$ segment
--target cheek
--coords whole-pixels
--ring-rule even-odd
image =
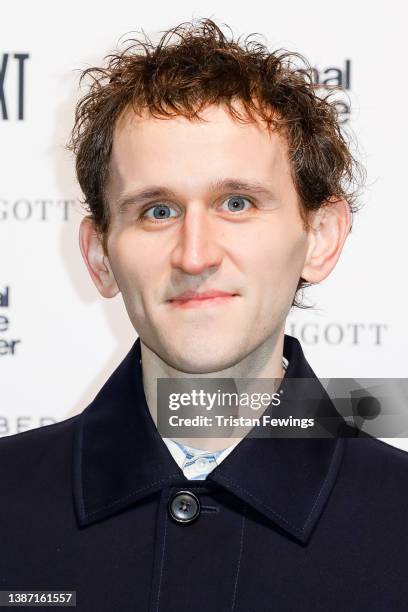
[[[296,276],[296,283],[300,275],[303,268],[306,257],[308,244],[307,239],[305,232],[304,232],[293,237],[291,241],[289,242],[288,247],[286,254],[288,270]]]
[[[142,295],[146,298],[159,290],[163,290],[163,262],[156,246],[142,241],[139,236],[135,236],[131,230],[123,230],[121,233],[112,238],[109,248],[111,266],[118,284],[124,297],[127,296],[130,300],[134,299],[136,295]]]
[[[286,226],[282,231],[273,236],[268,236],[258,240],[254,241],[254,254],[253,263],[254,273],[263,278],[267,278],[271,280],[286,279],[290,284],[291,278],[296,278],[296,284],[302,270],[307,249],[307,243],[305,233],[297,232],[288,233]]]
[[[143,270],[147,267],[142,265],[142,253],[137,242],[129,231],[123,231],[112,236],[108,245],[109,251],[109,257],[112,269],[116,280],[123,294],[128,286],[131,287],[139,286],[143,278]]]

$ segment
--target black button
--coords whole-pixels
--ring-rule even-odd
[[[190,523],[196,519],[200,512],[200,503],[198,498],[192,493],[188,491],[180,491],[172,497],[169,502],[169,512],[171,516],[176,522],[183,523]]]

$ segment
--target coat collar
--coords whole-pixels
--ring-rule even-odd
[[[115,514],[168,485],[186,485],[190,483],[174,460],[159,433],[150,414],[143,389],[140,341],[139,337],[127,355],[110,377],[92,402],[78,417],[74,437],[73,462],[73,489],[76,513],[79,525],[83,527]],[[335,481],[341,462],[344,441],[341,437],[321,438],[271,438],[267,439],[244,438],[227,458],[209,474],[206,481],[216,483],[247,503],[294,537],[305,544],[317,522]],[[304,356],[300,343],[293,337],[284,335],[284,356],[290,361],[282,384],[291,378],[317,378]]]

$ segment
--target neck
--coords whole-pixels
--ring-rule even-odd
[[[256,387],[256,379],[275,379],[270,381],[271,385],[267,392],[272,393],[276,391],[284,374],[282,363],[284,331],[282,328],[277,336],[269,337],[265,342],[239,362],[232,366],[219,371],[206,374],[196,374],[186,373],[176,369],[162,359],[140,339],[144,391],[148,407],[153,420],[157,427],[157,378],[198,378],[213,379],[217,387],[220,386],[216,379],[224,378],[233,379],[238,393],[256,393],[260,391]],[[223,449],[240,441],[243,436],[239,437],[222,438],[218,437],[200,438],[172,438],[193,447],[211,451]],[[262,387],[262,392],[266,391],[265,387]]]

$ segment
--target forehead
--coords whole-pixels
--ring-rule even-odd
[[[260,121],[245,123],[239,121],[230,114],[227,108],[217,105],[210,105],[202,111],[199,120],[191,120],[183,116],[168,118],[153,117],[146,111],[139,116],[129,109],[120,117],[115,125],[110,162],[110,180],[113,188],[124,189],[132,186],[135,181],[139,183],[166,180],[176,183],[183,181],[183,188],[189,183],[197,185],[198,179],[209,182],[222,175],[240,176],[249,175],[260,180],[270,180],[273,174],[289,174],[289,169],[286,139],[275,131],[268,130],[265,124]]]

